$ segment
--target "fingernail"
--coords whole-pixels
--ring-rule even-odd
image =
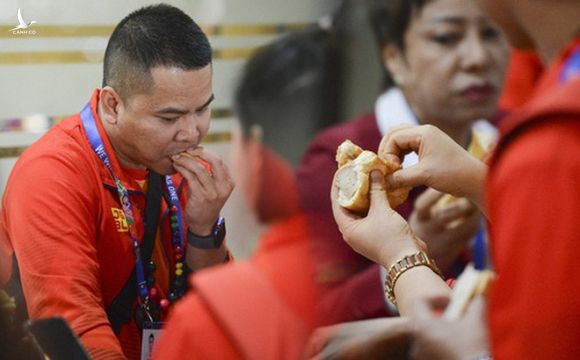
[[[391,162],[401,165],[401,161],[399,157],[395,155],[391,154],[386,154],[385,156],[385,160]]]
[[[373,170],[370,175],[373,182],[379,182],[383,180],[381,179],[385,177],[384,176],[381,171],[377,170]]]

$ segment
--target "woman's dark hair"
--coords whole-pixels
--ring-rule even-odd
[[[370,22],[380,49],[389,44],[395,45],[403,52],[405,48],[405,34],[413,16],[417,15],[430,0],[368,0],[368,9]],[[394,82],[386,69],[386,88],[393,86]]]

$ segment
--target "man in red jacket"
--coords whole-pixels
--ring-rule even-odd
[[[81,113],[66,119],[52,129],[21,156],[13,169],[5,191],[0,216],[0,248],[9,255],[14,251],[19,264],[20,276],[29,314],[32,319],[61,315],[69,324],[95,359],[139,359],[141,325],[147,321],[162,321],[169,305],[177,301],[186,291],[185,277],[188,273],[229,259],[229,254],[223,242],[225,231],[219,213],[234,187],[228,171],[218,156],[197,147],[209,129],[212,86],[211,48],[206,36],[190,17],[178,9],[167,5],[157,5],[143,8],[131,13],[118,24],[110,38],[105,54],[103,87],[95,92]],[[115,307],[124,290],[129,290],[124,307]],[[197,161],[202,160],[211,165],[211,174]]]

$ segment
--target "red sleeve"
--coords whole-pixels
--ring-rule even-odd
[[[498,276],[491,293],[490,316],[493,356],[498,359],[572,359],[580,355],[580,283],[578,255],[580,200],[580,123],[577,119],[550,119],[530,128],[510,143],[491,170],[488,182],[488,200],[491,228],[493,256]]]
[[[14,167],[4,198],[5,225],[18,259],[23,289],[30,317],[34,319],[53,316],[62,316],[69,324],[95,359],[120,359],[124,358],[119,342],[112,331],[104,309],[95,241],[99,214],[94,188],[101,185],[90,170],[80,165],[70,158],[43,155],[32,159],[28,159]]]
[[[330,192],[333,177],[337,167],[335,159],[336,141],[320,135],[311,145],[297,171],[298,184],[303,210],[307,217],[313,239],[317,279],[323,285],[322,304],[322,319],[332,323],[387,315],[383,298],[379,267],[355,252],[344,242],[332,214],[330,199]]]
[[[194,359],[207,360],[216,359],[240,359],[241,355],[235,349],[220,327],[218,321],[212,316],[210,311],[205,306],[197,294],[191,293],[176,305],[170,316],[160,339],[154,350],[153,359]]]
[[[0,288],[2,288],[7,284],[10,279],[12,275],[12,269],[13,265],[12,263],[13,249],[6,231],[6,227],[4,217],[4,213],[0,211]]]

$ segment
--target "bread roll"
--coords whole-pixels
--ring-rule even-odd
[[[370,205],[369,191],[370,189],[370,172],[374,170],[378,170],[386,176],[401,168],[400,165],[392,162],[386,161],[378,157],[374,152],[362,149],[349,140],[345,140],[337,149],[336,160],[338,164],[338,169],[336,174],[336,178],[338,189],[337,200],[340,205],[352,211],[360,213],[367,213]],[[388,190],[387,194],[391,207],[395,208],[404,202],[408,195],[410,188],[403,188]]]

